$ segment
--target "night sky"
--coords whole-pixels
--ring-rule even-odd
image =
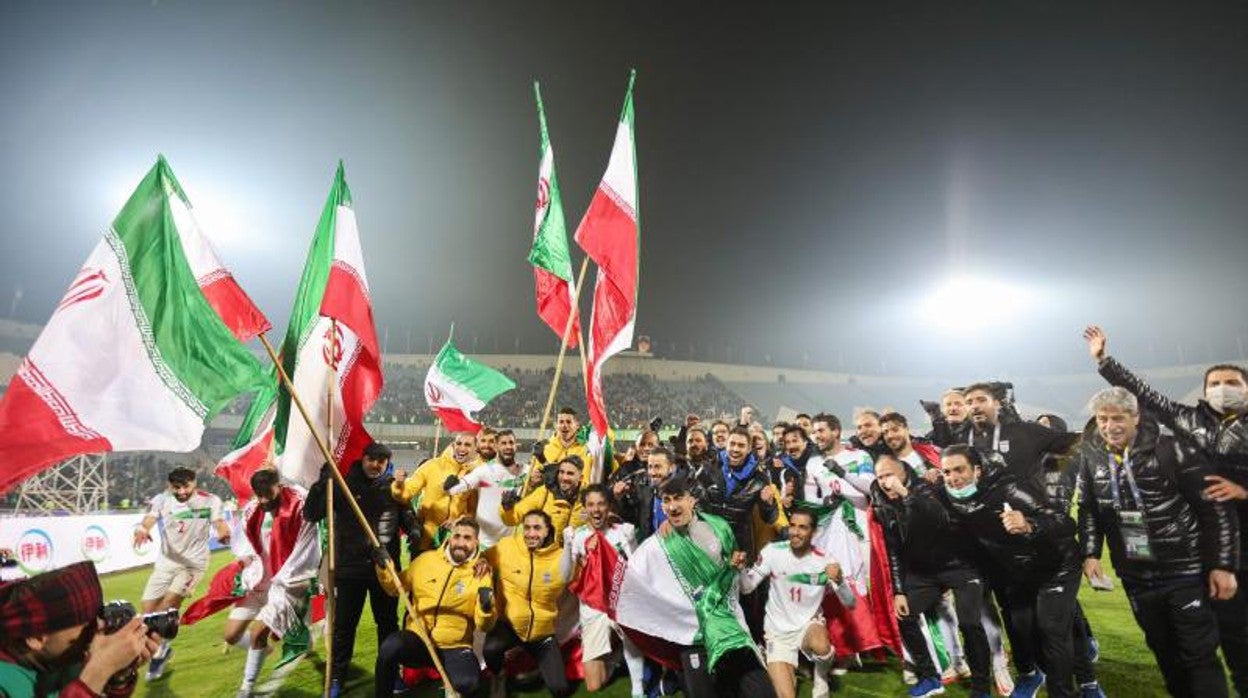
[[[379,327],[390,351],[437,349],[453,320],[463,350],[554,352],[558,343],[534,313],[528,263],[539,152],[532,81],[541,80],[569,226],[574,229],[606,165],[630,67],[637,68],[636,126],[642,245],[638,333],[651,335],[661,355],[826,368],[859,372],[1029,374],[1089,369],[1079,330],[1090,321],[1107,326],[1113,351],[1138,367],[1242,357],[1248,329],[1248,4],[1014,2],[750,4],[756,9],[729,11],[723,3],[629,2],[437,2],[7,2],[0,4],[0,174],[7,204],[0,225],[0,314],[42,323],[113,216],[159,152],[166,154],[225,262],[278,327],[284,326],[308,244],[340,157],[353,192]],[[949,279],[969,279],[959,294],[940,292]]]

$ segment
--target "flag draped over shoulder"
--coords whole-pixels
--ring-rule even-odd
[[[639,268],[639,220],[637,174],[634,141],[634,115],[632,94],[635,71],[631,76],[607,169],[576,232],[576,240],[598,267],[597,271],[588,343],[587,400],[591,421],[599,439],[604,438],[608,424],[602,386],[602,369],[607,359],[630,346],[633,339],[636,311]]]
[[[343,470],[361,455],[370,438],[363,426],[363,417],[374,403],[382,388],[381,364],[355,215],[341,162],[324,207],[304,267],[280,353],[281,363],[323,438],[332,424],[333,431],[327,440],[337,466]],[[263,392],[254,399],[234,444],[246,458],[239,467],[242,472],[259,466],[264,450],[266,416],[272,408],[272,447],[280,472],[287,481],[306,487],[315,482],[324,459],[310,430],[301,417],[290,418],[295,409],[288,391],[278,384],[275,368]],[[223,475],[232,481],[244,479],[240,476]],[[331,385],[333,403],[329,405]]]
[[[449,336],[447,341],[431,365],[425,378],[424,389],[427,403],[448,431],[480,431],[481,425],[477,420],[476,413],[497,396],[516,387],[514,382],[497,370],[469,358],[460,352]]]
[[[534,85],[540,125],[541,147],[533,243],[528,258],[534,269],[537,314],[560,338],[568,330],[567,347],[576,348],[580,334],[579,313],[574,303],[573,274],[561,195],[555,170],[553,148],[549,138],[539,85]],[[568,326],[570,316],[572,320],[570,332]]]
[[[619,553],[607,539],[603,531],[594,531],[591,537],[596,542],[592,549],[588,549],[579,575],[566,587],[572,592],[587,606],[604,613],[610,613],[610,593],[617,568],[620,562]]]
[[[737,571],[724,561],[716,563],[687,535],[674,533],[667,536],[654,535],[645,540],[630,556],[622,574],[617,573],[613,587],[613,617],[634,643],[648,656],[670,667],[679,668],[679,651],[690,646],[704,645],[711,669],[732,649],[757,649],[749,636],[737,594]],[[699,518],[711,526],[723,550],[731,552],[736,547],[727,523],[717,517],[701,514]]]
[[[199,447],[206,423],[241,393],[260,389],[266,381],[260,364],[238,339],[268,324],[220,265],[189,213],[189,204],[163,156],[145,176],[82,267],[12,379],[0,405],[0,493],[54,463],[79,454],[112,451],[159,450],[185,452]],[[228,326],[205,294],[214,281],[235,289],[217,296],[236,323]],[[197,266],[215,265],[216,273],[205,276],[203,289],[191,261]]]

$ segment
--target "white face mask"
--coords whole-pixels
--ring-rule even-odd
[[[1240,386],[1221,384],[1208,389],[1206,393],[1206,398],[1210,405],[1216,410],[1223,413],[1230,412],[1243,412],[1248,406],[1248,390]]]

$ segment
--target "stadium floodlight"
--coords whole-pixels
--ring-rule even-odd
[[[922,321],[931,327],[958,332],[998,328],[1010,323],[1035,308],[1034,293],[1023,286],[994,279],[966,276],[956,276],[948,279],[921,300],[918,307]]]

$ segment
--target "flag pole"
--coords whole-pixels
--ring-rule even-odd
[[[435,431],[433,447],[430,457],[437,457],[439,453],[440,438],[442,430],[442,420],[435,412]]]
[[[336,565],[334,497],[336,483],[331,479],[327,484],[327,508],[328,550],[326,604],[326,671],[324,677],[324,695],[328,697],[330,692],[333,663],[333,634],[336,610],[336,596],[335,573]],[[337,319],[331,319],[331,359],[331,379],[327,387],[327,422],[326,433],[327,441],[333,441],[333,421],[334,391],[338,379],[337,362],[334,352],[338,348],[337,335]],[[327,462],[331,469],[337,470],[337,464],[332,461]]]
[[[266,335],[262,333],[258,337],[276,368],[280,379],[308,427],[325,461],[332,464],[333,458],[324,439],[319,434],[308,411],[296,392],[292,382]],[[434,645],[422,623],[417,622],[408,626],[425,646],[436,669],[443,678],[446,695],[455,698],[459,696],[451,683]],[[419,615],[398,573],[393,560],[387,560],[385,570],[397,590],[406,611],[413,619],[419,619]],[[371,548],[381,547],[372,526],[353,497],[345,497],[361,527],[366,534]],[[330,470],[332,479],[341,488],[346,489],[346,483],[338,469],[331,466]]]

